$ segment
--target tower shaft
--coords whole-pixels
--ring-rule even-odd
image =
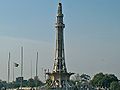
[[[59,3],[58,6],[57,16],[55,25],[56,31],[56,40],[55,55],[54,64],[53,71],[54,72],[50,73],[49,72],[45,74],[48,74],[49,78],[52,82],[50,85],[50,87],[55,88],[63,88],[71,86],[69,84],[69,80],[70,76],[74,73],[68,73],[67,70],[65,62],[65,58],[64,45],[64,32],[65,24],[63,22],[62,6],[62,5],[63,4]]]
[[[58,8],[57,16],[57,20],[55,25],[56,31],[56,44],[55,55],[55,59],[53,71],[56,72],[67,72],[66,65],[65,66],[65,61],[64,46],[64,31],[63,31],[65,27],[64,23],[63,22],[62,6],[62,5],[63,4],[59,3]]]

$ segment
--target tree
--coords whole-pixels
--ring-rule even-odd
[[[118,81],[117,77],[113,74],[105,74],[105,76],[103,78],[103,87],[105,87],[109,88],[111,83],[114,81]]]
[[[76,87],[80,87],[81,83],[81,79],[80,74],[73,74],[75,75],[71,76],[71,81]]]
[[[38,80],[37,81],[37,86],[41,86],[44,85],[42,81]]]
[[[36,87],[41,86],[43,85],[43,81],[42,83],[38,78],[33,78],[35,79],[30,78],[28,81],[28,86],[32,88],[38,86]]]
[[[36,87],[44,85],[43,84],[43,82],[39,80],[38,76],[36,77],[35,75],[34,79],[35,85]]]
[[[99,73],[95,75],[91,81],[91,84],[96,87],[98,87],[109,88],[111,83],[114,81],[118,81],[117,77],[113,74],[107,74]]]
[[[28,81],[28,86],[32,88],[35,87],[35,83],[34,79],[30,78]]]
[[[4,88],[2,87],[6,88],[7,84],[6,81],[4,81],[0,80],[0,89],[1,90],[1,88]]]
[[[103,73],[99,73],[95,75],[91,81],[91,84],[94,86],[101,86],[102,80],[102,79],[104,76],[104,74]]]
[[[90,89],[90,85],[89,82],[91,78],[89,75],[85,74],[80,74],[82,75],[76,74],[72,76],[71,79],[72,82],[75,86],[76,87],[75,90],[80,89],[78,88],[84,87],[82,88],[89,87]]]
[[[110,90],[120,90],[120,86],[119,82],[112,82],[110,85]]]
[[[20,82],[13,82],[10,84],[12,88],[15,87],[13,88],[18,88],[18,90],[20,86]]]

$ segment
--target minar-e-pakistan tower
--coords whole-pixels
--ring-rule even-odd
[[[63,16],[64,16],[62,12],[62,3],[59,2],[58,7],[57,16],[56,20],[57,19],[55,24],[56,32],[56,45],[55,52],[54,65],[52,73],[48,72],[49,73],[45,73],[49,76],[49,80],[50,79],[52,83],[51,82],[51,87],[55,88],[59,87],[58,88],[70,87],[69,81],[70,77],[73,73],[68,73],[67,70],[65,62],[65,58],[64,45],[64,32],[65,24],[63,22]]]

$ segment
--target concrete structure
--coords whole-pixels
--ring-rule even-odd
[[[48,75],[50,80],[51,80],[51,84],[50,87],[53,88],[59,88],[61,90],[61,89],[64,90],[61,88],[71,88],[72,86],[69,81],[70,77],[73,73],[68,73],[67,70],[65,62],[65,58],[64,45],[64,32],[65,24],[63,22],[63,18],[62,7],[62,3],[59,3],[58,5],[57,18],[55,26],[56,30],[56,45],[55,52],[54,65],[52,73],[48,72],[49,73],[45,73]]]

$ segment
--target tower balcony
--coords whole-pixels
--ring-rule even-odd
[[[65,24],[61,23],[55,23],[55,28],[65,28]]]

